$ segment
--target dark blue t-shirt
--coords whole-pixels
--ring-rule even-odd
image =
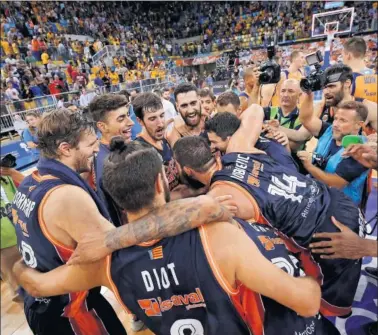
[[[339,163],[336,169],[335,174],[336,174],[347,181],[350,182],[359,177],[363,173],[368,170],[367,168],[362,165],[357,161],[351,157],[346,157]],[[325,168],[329,158],[338,152],[343,147],[337,145],[335,140],[333,138],[329,148],[329,152],[325,159],[323,167]],[[327,123],[323,121],[322,123],[322,127],[317,138],[320,138],[331,125],[331,124]]]

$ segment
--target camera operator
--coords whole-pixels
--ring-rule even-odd
[[[353,74],[351,68],[343,64],[336,64],[326,69],[324,73],[325,83],[323,90],[324,99],[324,103],[317,106],[318,107],[316,113],[321,120],[332,124],[334,119],[335,109],[339,103],[347,101],[354,101],[362,102],[367,108],[369,113],[365,124],[377,131],[377,104],[366,99],[356,98],[351,95],[350,91],[353,84]]]
[[[277,106],[280,101],[281,86],[285,80],[290,79],[295,79],[299,81],[304,77],[303,67],[305,64],[305,58],[303,52],[295,50],[291,53],[290,58],[290,65],[288,69],[281,72],[281,77],[280,81],[276,84],[270,84],[262,86],[261,98],[261,106],[265,107],[270,106]],[[280,65],[280,57],[276,56],[272,59]]]
[[[1,172],[1,230],[1,274],[2,278],[10,287],[13,294],[13,301],[20,302],[22,301],[22,297],[18,293],[19,286],[13,274],[12,269],[15,262],[21,257],[17,247],[17,239],[12,217],[11,204],[16,192],[16,188],[23,179],[24,177],[21,173],[14,169],[15,163],[15,157],[11,155],[7,155],[1,159]]]
[[[347,135],[359,135],[362,127],[368,115],[368,110],[362,103],[354,101],[346,101],[339,104],[335,116],[334,123],[332,124],[321,121],[313,112],[313,93],[306,94],[300,111],[299,118],[305,128],[313,135],[319,139],[314,155],[305,151],[298,152],[298,156],[302,161],[305,168],[314,178],[332,187],[340,188],[358,206],[362,205],[365,187],[369,169],[358,162],[351,157],[345,158],[342,155],[344,151],[342,144],[343,137]]]
[[[344,47],[342,55],[343,55],[343,63],[351,68],[353,72],[354,83],[352,83],[351,94],[356,98],[366,99],[371,101],[377,103],[377,74],[374,74],[374,70],[370,69],[366,67],[365,59],[367,48],[365,40],[361,37],[352,37],[345,42],[343,46]]]
[[[279,64],[275,59],[275,50],[274,46],[269,46],[267,49],[268,60],[262,63],[261,63],[259,67],[249,68],[245,73],[244,78],[246,90],[239,95],[241,104],[241,110],[243,111],[250,105],[254,103],[264,106],[263,102],[264,98],[262,95],[262,85],[268,85],[273,84],[277,86],[281,79],[281,68]]]
[[[239,95],[241,110],[243,111],[248,108],[249,105],[254,102],[249,101],[251,98],[257,102],[258,97],[258,93],[253,95],[254,91],[258,91],[260,87],[259,78],[260,72],[259,72],[257,67],[250,67],[245,70],[243,78],[245,89]],[[256,99],[251,97],[254,96],[256,97]]]
[[[368,109],[368,115],[364,127],[368,126],[375,130],[377,129],[377,104],[374,103],[365,99],[355,99],[350,93],[350,88],[353,81],[353,77],[352,70],[347,66],[343,64],[335,64],[324,71],[318,70],[308,78],[302,79],[301,84],[302,91],[303,82],[305,82],[304,86],[305,90],[317,91],[323,88],[324,101],[321,103],[314,106],[315,112],[315,116],[325,122],[332,124],[333,122],[335,112],[339,104],[347,101],[351,101],[355,100],[362,103]],[[288,136],[290,141],[302,142],[309,138],[309,132],[303,127],[297,131],[291,130],[283,130]],[[301,105],[301,110],[304,108]]]

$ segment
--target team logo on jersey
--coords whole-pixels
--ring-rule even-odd
[[[163,247],[161,246],[159,246],[153,249],[148,251],[149,255],[151,260],[162,259],[164,257],[163,252]]]
[[[197,287],[194,292],[188,294],[180,295],[172,295],[168,300],[163,300],[159,297],[150,299],[142,299],[138,300],[138,304],[144,311],[147,316],[162,316],[162,313],[169,311],[174,307],[185,306],[187,310],[200,307],[207,308],[201,290]]]
[[[270,251],[275,249],[275,245],[284,244],[284,243],[281,238],[277,237],[278,238],[272,238],[268,236],[263,235],[259,235],[258,238],[264,247],[267,251]]]

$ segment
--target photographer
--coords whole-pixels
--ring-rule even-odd
[[[19,172],[12,168],[15,164],[15,158],[11,155],[6,155],[1,161],[1,222],[1,274],[2,278],[11,288],[13,295],[13,301],[20,302],[24,299],[18,293],[19,286],[13,274],[12,269],[15,262],[21,257],[17,247],[17,239],[12,216],[11,206],[16,190],[16,185],[19,185],[24,178],[24,176]]]
[[[326,184],[331,187],[342,189],[345,194],[352,199],[357,206],[361,206],[362,204],[365,186],[368,174],[368,169],[351,157],[343,158],[344,149],[341,143],[345,135],[359,135],[362,127],[368,115],[368,110],[362,103],[353,101],[342,102],[338,106],[333,125],[320,120],[313,114],[313,93],[306,94],[301,108],[299,118],[305,128],[319,140],[312,159],[312,155],[305,151],[298,152],[298,156],[302,161],[305,168],[314,178]]]
[[[288,69],[281,72],[281,77],[280,81],[276,84],[272,84],[264,85],[262,87],[261,98],[262,96],[261,106],[265,107],[268,106],[277,106],[280,100],[281,86],[284,81],[288,79],[294,79],[300,81],[304,76],[303,66],[305,65],[305,58],[303,52],[296,50],[291,53],[290,58],[290,65]],[[276,63],[280,64],[280,57],[276,56],[272,58]]]
[[[350,93],[353,82],[353,73],[350,67],[343,64],[335,64],[325,70],[324,75],[325,82],[323,92],[324,98],[324,102],[317,106],[316,113],[321,120],[332,124],[333,122],[335,111],[339,103],[347,101],[356,101],[361,102],[368,108],[368,116],[365,125],[377,130],[377,104],[366,99],[354,98]]]

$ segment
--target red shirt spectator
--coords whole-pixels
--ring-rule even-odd
[[[53,95],[57,95],[61,93],[64,89],[64,83],[55,76],[55,79],[50,79],[50,83],[48,86],[49,89],[51,94]]]
[[[34,37],[31,43],[32,48],[33,49],[31,50],[35,52],[40,50],[39,42],[37,41],[36,37]]]
[[[70,75],[72,79],[73,82],[76,82],[76,79],[79,73],[78,72],[76,69],[72,69],[72,71]]]

